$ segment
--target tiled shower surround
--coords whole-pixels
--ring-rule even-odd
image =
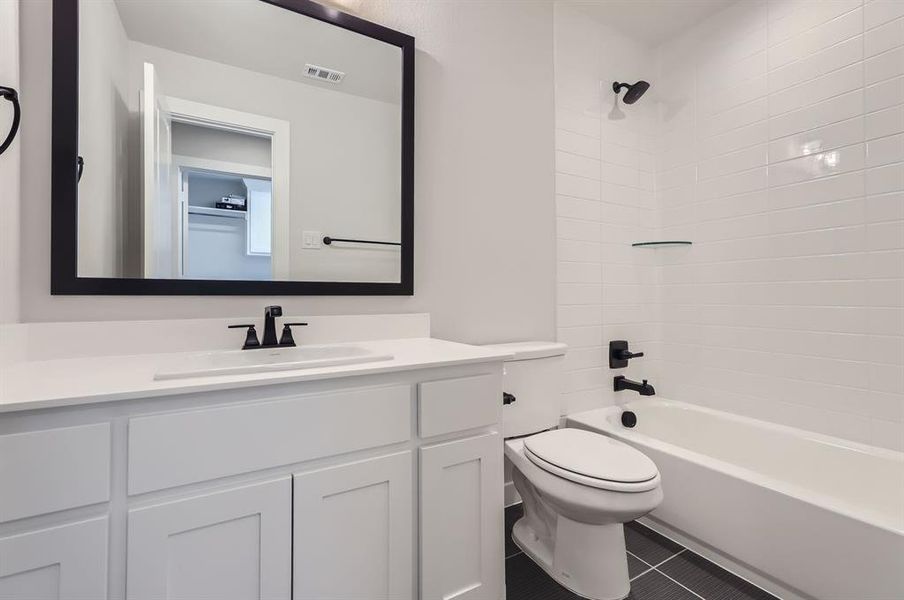
[[[643,47],[581,14],[580,8],[556,6],[557,193],[559,250],[559,337],[571,345],[567,386],[568,411],[632,399],[611,392],[611,372],[604,361],[608,339],[628,339],[648,356],[632,363],[627,375],[651,380],[660,395],[884,447],[904,450],[904,12],[904,2],[896,0],[737,1],[680,36],[656,48]],[[653,86],[637,104],[623,108],[626,120],[609,120],[612,95],[606,84],[614,80],[648,80]],[[687,239],[694,245],[654,250],[630,248],[631,241]],[[578,62],[580,47],[594,39],[595,59]]]

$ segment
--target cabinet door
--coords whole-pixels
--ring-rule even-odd
[[[295,600],[352,600],[405,599],[413,596],[413,520],[412,453],[405,452],[296,475],[294,482],[294,595]]]
[[[2,538],[0,538],[0,599],[5,600],[64,600],[101,600],[107,598],[107,520],[105,517]]]
[[[421,596],[423,600],[496,600],[502,597],[504,587],[503,512],[503,451],[501,435],[495,433],[421,448],[420,477]]]
[[[131,510],[128,519],[128,597],[135,600],[162,599],[195,600],[288,599],[291,586],[291,480],[283,478]]]

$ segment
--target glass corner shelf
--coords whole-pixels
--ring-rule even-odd
[[[667,240],[663,241],[651,241],[631,243],[632,247],[662,247],[669,246],[688,245],[692,245],[692,241],[676,240]]]

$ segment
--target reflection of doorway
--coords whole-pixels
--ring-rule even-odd
[[[183,180],[179,172],[181,167],[233,177],[266,180],[269,184],[266,196],[269,212],[269,280],[289,279],[289,124],[285,121],[164,95],[151,64],[145,62],[145,84],[142,96],[143,119],[142,124],[143,182],[143,225],[142,229],[144,276],[150,278],[191,277],[192,268],[186,272],[185,249],[194,245],[190,234],[186,236],[190,222],[185,211],[190,202],[179,195]],[[264,139],[269,147],[270,161],[266,174],[243,165],[212,164],[208,157],[195,157],[205,164],[176,163],[173,148],[173,131],[181,124],[197,130],[237,137]],[[245,239],[246,250],[251,247],[250,256],[259,258],[262,254],[254,243],[250,247]],[[263,220],[255,220],[254,231],[260,233],[265,229]],[[261,205],[256,216],[266,214]],[[259,204],[262,196],[260,191],[256,197]]]
[[[175,156],[180,186],[181,228],[179,238],[181,260],[179,267],[180,277],[193,279],[272,280],[271,209],[272,186],[268,174],[259,168],[224,165],[202,164],[206,161]],[[230,205],[242,208],[223,208],[223,199],[229,199]]]

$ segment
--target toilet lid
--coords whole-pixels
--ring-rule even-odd
[[[599,434],[579,429],[565,428],[545,432],[528,437],[523,441],[529,458],[533,455],[541,460],[533,462],[544,469],[543,461],[566,471],[594,479],[625,483],[637,483],[649,481],[658,476],[658,471],[653,461],[641,452],[618,440]]]

